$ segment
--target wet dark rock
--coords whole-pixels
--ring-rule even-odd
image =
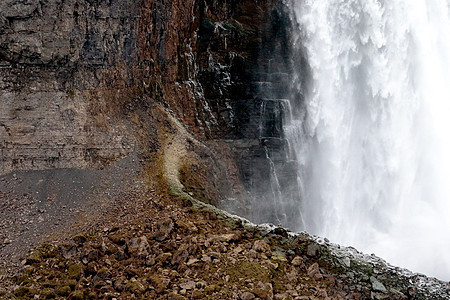
[[[126,244],[126,242],[125,238],[121,235],[117,233],[112,233],[114,234],[109,234],[108,237],[112,242],[120,246],[122,246]]]
[[[95,262],[90,262],[86,267],[85,271],[88,275],[91,274],[89,275],[94,275],[98,272],[97,271],[99,268],[98,264]]]
[[[125,288],[125,279],[123,278],[119,278],[115,280],[113,284],[114,289],[118,291],[118,292],[122,292]]]
[[[311,257],[315,257],[319,255],[320,247],[316,244],[309,244],[307,248],[307,256]]]
[[[272,232],[274,234],[279,235],[284,237],[288,237],[288,233],[287,233],[286,229],[285,229],[281,227],[279,227],[275,228]]]
[[[115,258],[119,261],[121,261],[127,259],[128,257],[123,249],[119,248],[119,250],[118,248],[115,254]]]
[[[89,262],[98,260],[101,255],[100,255],[99,251],[95,250],[93,250],[88,253],[87,258]]]
[[[72,238],[74,242],[80,245],[84,243],[86,241],[86,237],[82,234],[78,234],[76,235]]]
[[[111,277],[111,273],[109,269],[110,268],[104,267],[103,267],[98,270],[97,275],[98,277],[104,280],[109,279]]]

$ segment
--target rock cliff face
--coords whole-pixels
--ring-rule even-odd
[[[152,132],[156,126],[146,118],[155,103],[162,104],[190,130],[199,137],[210,139],[257,139],[260,131],[259,113],[261,102],[255,101],[270,52],[274,49],[278,27],[272,25],[279,21],[279,5],[274,1],[137,1],[117,0],[113,1],[53,0],[44,1],[32,0],[27,1],[7,0],[0,3],[0,174],[20,169],[75,168],[100,167],[124,157],[142,143],[142,135],[136,136],[135,132],[144,128],[146,141],[145,146],[158,144]]]
[[[154,116],[155,105],[162,106],[200,140],[204,141],[211,149],[207,155],[214,161],[228,160],[224,169],[202,172],[215,175],[185,180],[186,189],[195,192],[207,189],[219,191],[204,196],[205,201],[220,204],[217,199],[236,196],[236,185],[242,185],[255,196],[266,194],[271,171],[265,150],[267,143],[276,156],[285,151],[281,137],[281,118],[274,117],[276,101],[267,106],[266,98],[281,97],[276,93],[267,96],[267,83],[281,74],[280,68],[284,70],[288,37],[281,2],[274,0],[219,1],[113,0],[109,1],[69,0],[26,1],[8,0],[0,3],[0,175],[16,170],[103,167],[126,156],[131,152],[150,153],[157,149],[160,141],[156,133],[160,120]],[[240,187],[238,204],[221,204],[244,214],[251,204]],[[199,166],[190,166],[183,174],[192,173]],[[269,107],[264,116],[262,106]],[[229,179],[216,173],[227,173]],[[279,59],[274,62],[275,53],[279,54]]]
[[[132,151],[134,142],[125,125],[116,115],[122,100],[134,94],[132,83],[131,67],[134,62],[136,28],[140,7],[133,1],[24,1],[9,0],[0,2],[0,174],[17,169],[31,169],[81,167],[93,166],[117,159]]]

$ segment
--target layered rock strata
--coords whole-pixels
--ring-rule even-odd
[[[155,151],[159,143],[152,111],[157,103],[162,105],[183,123],[185,127],[203,141],[210,140],[211,154],[215,160],[228,160],[221,152],[234,153],[232,158],[238,166],[239,177],[254,198],[266,194],[271,169],[265,148],[269,145],[271,155],[282,157],[286,149],[282,137],[282,117],[275,115],[274,104],[267,100],[267,83],[277,86],[272,91],[282,91],[280,84],[286,64],[288,35],[282,2],[249,0],[240,2],[204,1],[101,1],[71,0],[25,1],[7,0],[0,3],[0,175],[16,170],[37,170],[41,169],[103,167],[126,156],[137,149],[139,153]],[[220,178],[214,178],[211,184],[186,182],[188,190],[194,191],[213,187]],[[238,205],[229,206],[245,215],[251,208],[251,201],[237,201]],[[236,195],[231,187],[219,192],[223,200]],[[206,201],[219,203],[218,199],[206,199]],[[224,146],[228,151],[215,151]],[[265,114],[261,111],[263,106],[268,108]]]

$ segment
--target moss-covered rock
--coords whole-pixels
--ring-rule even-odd
[[[79,244],[83,244],[87,239],[85,235],[81,233],[80,233],[76,235],[72,238],[75,242]]]
[[[45,299],[53,299],[57,297],[55,290],[52,288],[45,288],[40,291],[40,295]]]
[[[150,278],[150,280],[151,282],[155,288],[155,290],[158,294],[163,292],[168,286],[170,283],[170,279],[162,276],[156,275],[155,275]]]
[[[40,263],[44,260],[43,254],[41,250],[34,250],[26,259],[26,264],[30,265]]]
[[[29,265],[30,266],[26,266],[25,269],[25,273],[28,275],[32,275],[35,270],[35,269],[34,267]]]
[[[132,279],[126,284],[125,289],[128,291],[135,294],[139,295],[145,292],[146,289],[144,285],[139,281],[135,279]]]
[[[55,291],[57,295],[62,296],[69,296],[71,292],[71,288],[68,286],[60,286],[62,287],[58,287]]]
[[[90,300],[94,300],[99,298],[97,294],[98,293],[91,291],[93,292],[89,292],[86,298],[86,299]]]
[[[205,290],[205,293],[209,294],[220,291],[220,286],[216,284],[212,284],[214,285],[209,285],[205,287],[204,292]]]
[[[71,293],[69,299],[74,300],[83,300],[84,298],[84,293],[81,291],[75,291]]]
[[[236,265],[232,265],[227,268],[226,273],[230,276],[231,280],[236,280],[240,278],[251,278],[255,280],[265,282],[270,282],[271,274],[268,268],[264,267],[263,265],[258,262],[254,261],[243,261]]]
[[[68,270],[68,274],[69,278],[79,280],[81,276],[83,271],[83,266],[80,264],[73,264],[69,266]]]
[[[204,299],[204,292],[200,290],[194,290],[192,293],[192,299]]]
[[[21,286],[23,287],[20,287],[14,291],[14,295],[18,297],[29,297],[36,293],[35,292],[32,288]]]
[[[77,280],[73,279],[68,279],[64,281],[63,280],[63,285],[68,286],[73,290],[74,290],[78,282]]]

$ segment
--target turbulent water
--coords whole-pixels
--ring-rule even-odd
[[[310,76],[307,86],[301,87],[306,93],[296,122],[288,134],[300,164],[299,180],[301,187],[303,218],[296,229],[327,237],[334,242],[354,246],[363,251],[376,254],[391,263],[446,280],[450,280],[450,32],[449,3],[444,0],[303,0],[293,0],[289,5],[293,15],[294,33],[293,52],[303,52],[308,61]],[[305,69],[298,67],[292,76],[292,91],[298,90],[300,82],[296,80]]]

